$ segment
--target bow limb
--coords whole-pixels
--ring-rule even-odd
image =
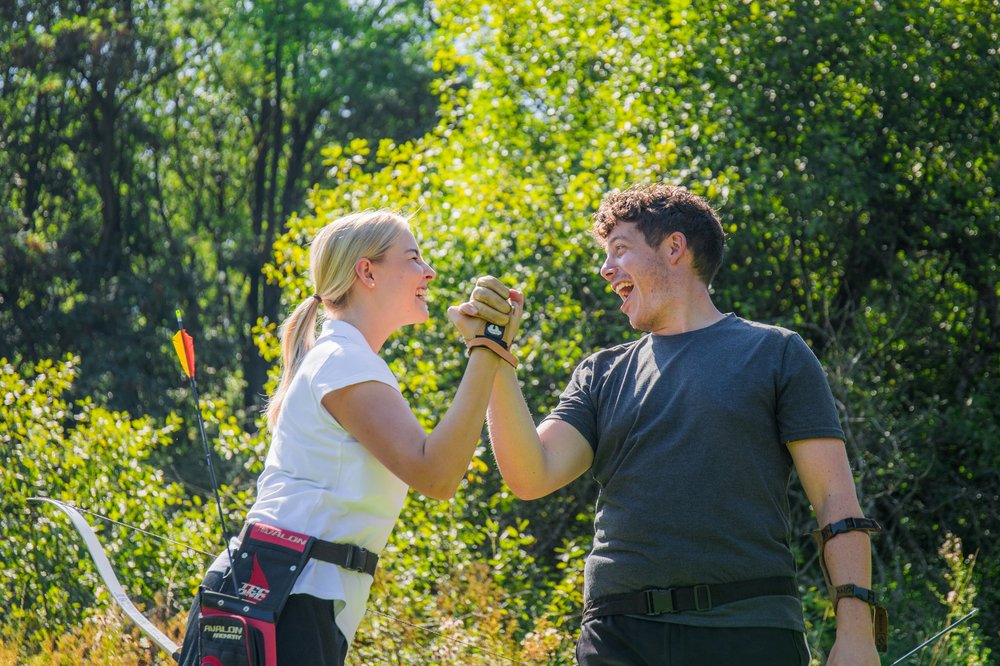
[[[130,600],[118,579],[94,531],[79,512],[71,506],[50,498],[34,497],[28,501],[41,501],[50,503],[58,508],[69,517],[77,531],[83,539],[105,585],[119,606],[140,629],[162,649],[169,654],[176,656],[179,652],[179,646],[175,643],[148,620]]]

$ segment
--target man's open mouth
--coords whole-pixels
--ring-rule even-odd
[[[634,287],[634,283],[627,281],[622,281],[617,283],[612,287],[616,294],[618,294],[623,301],[627,299]]]

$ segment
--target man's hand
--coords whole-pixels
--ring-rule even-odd
[[[875,645],[872,621],[871,609],[867,602],[853,597],[843,597],[836,601],[837,637],[827,660],[827,666],[878,666],[881,662]],[[843,534],[840,538],[845,539]]]
[[[881,662],[872,639],[860,638],[854,639],[845,639],[837,638],[827,660],[827,666],[878,666]]]

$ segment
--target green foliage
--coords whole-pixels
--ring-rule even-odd
[[[951,534],[946,534],[937,552],[938,560],[930,570],[916,567],[909,563],[904,564],[901,577],[889,585],[903,600],[895,609],[895,617],[890,616],[890,657],[894,660],[945,629],[954,622],[964,617],[976,607],[980,581],[988,580],[976,571],[978,554],[965,554],[962,540]],[[978,666],[992,663],[989,657],[992,650],[985,646],[984,636],[990,636],[984,629],[981,615],[975,615],[906,661],[919,666]]]
[[[961,540],[949,534],[940,548],[939,553],[947,568],[943,575],[948,588],[945,594],[938,594],[939,600],[947,609],[946,623],[950,624],[964,617],[973,610],[977,594],[976,577],[974,573],[976,554],[968,555],[964,554]],[[983,642],[978,633],[977,623],[966,622],[951,631],[944,640],[935,645],[930,656],[930,664],[961,664],[965,666],[984,666],[990,663],[988,658],[992,650],[983,647]]]
[[[529,302],[519,345],[526,398],[538,416],[551,408],[572,367],[589,351],[634,335],[609,307],[616,303],[596,275],[601,250],[586,237],[589,216],[606,189],[656,179],[679,182],[708,196],[719,207],[731,239],[728,261],[714,288],[721,308],[800,330],[825,362],[841,406],[865,509],[888,526],[875,559],[880,580],[895,579],[901,562],[934,551],[941,528],[954,529],[993,559],[996,546],[985,536],[995,529],[997,422],[986,406],[995,403],[1000,324],[997,283],[997,92],[995,80],[996,2],[894,5],[871,3],[694,3],[606,5],[523,2],[442,2],[436,66],[441,73],[442,123],[416,142],[333,146],[325,152],[332,183],[312,195],[313,214],[294,221],[268,273],[293,294],[306,295],[296,247],[330,216],[368,207],[390,206],[408,211],[436,270],[437,318],[391,348],[397,372],[413,379],[413,403],[438,414],[461,367],[442,307],[465,297],[474,276],[490,272],[526,290]],[[564,494],[528,505],[511,503],[509,520],[559,527],[557,540],[537,538],[529,550],[542,563],[535,586],[549,587],[557,577],[551,566],[561,539],[585,539],[587,523],[576,519],[592,499],[593,490],[584,480]],[[469,507],[480,506],[503,487],[494,480],[470,491]],[[806,534],[813,521],[803,500],[797,503],[795,533]],[[818,585],[816,567],[803,571],[808,585]]]
[[[528,307],[517,349],[525,395],[537,418],[551,410],[573,367],[590,351],[634,337],[597,271],[604,253],[587,235],[590,215],[607,190],[650,179],[681,183],[713,200],[730,235],[727,261],[712,288],[720,309],[800,330],[824,362],[843,416],[864,510],[887,528],[875,541],[875,574],[889,601],[895,655],[980,604],[980,616],[939,645],[935,664],[983,664],[997,648],[998,591],[980,583],[1000,578],[996,534],[1000,459],[1000,337],[997,38],[1000,4],[995,0],[884,2],[702,2],[439,1],[428,15],[421,3],[397,2],[385,16],[364,14],[367,5],[328,3],[145,3],[129,24],[115,2],[89,7],[18,0],[0,9],[0,91],[0,332],[15,360],[4,367],[3,466],[5,637],[24,633],[26,654],[94,608],[92,573],[84,557],[65,558],[65,525],[24,506],[25,497],[44,492],[214,551],[215,510],[201,501],[205,488],[167,483],[155,466],[177,463],[199,435],[169,412],[189,396],[178,387],[168,341],[175,302],[183,304],[199,346],[207,398],[201,408],[225,468],[227,520],[236,525],[250,504],[267,441],[241,392],[264,387],[261,362],[275,361],[277,314],[311,294],[304,272],[308,238],[333,215],[383,205],[406,211],[434,269],[431,322],[393,338],[386,349],[406,396],[428,428],[443,413],[465,364],[460,343],[444,316],[445,307],[467,297],[473,278],[491,272],[526,291]],[[457,498],[446,504],[412,497],[393,536],[352,659],[356,663],[571,663],[595,488],[586,478],[540,502],[518,502],[507,491],[483,448]],[[165,580],[187,591],[206,562],[112,528],[106,531],[129,588],[151,602]],[[796,546],[813,654],[824,655],[834,640],[829,603],[805,536]],[[109,390],[164,420],[163,424],[101,407]],[[806,535],[814,521],[802,497],[794,503],[794,533]],[[60,356],[70,348],[81,358],[26,368],[21,360]],[[386,85],[372,90],[364,71],[377,72]],[[79,53],[101,53],[80,71]],[[428,113],[436,104],[439,122],[428,130]],[[437,23],[426,55],[429,16]]]
[[[497,511],[483,506],[477,522],[468,521],[467,493],[462,493],[448,504],[412,496],[382,558],[382,567],[350,660],[354,664],[377,663],[390,655],[398,663],[449,663],[498,664],[498,657],[528,663],[545,663],[553,649],[543,649],[521,626],[526,620],[539,615],[537,590],[532,590],[529,582],[537,577],[535,561],[525,549],[534,539],[523,531],[525,524],[500,527]],[[540,661],[526,661],[524,650],[536,652]],[[469,473],[468,484],[477,482],[475,471]],[[486,468],[480,461],[473,469]]]
[[[301,207],[308,187],[323,175],[318,149],[331,140],[415,136],[432,123],[435,103],[428,86],[433,74],[422,48],[431,25],[423,4],[403,0],[371,6],[335,1],[306,1],[197,3],[186,0],[157,0],[143,3],[15,0],[0,6],[0,220],[0,336],[25,359],[56,357],[70,350],[81,357],[76,392],[116,408],[162,416],[175,408],[168,340],[175,307],[181,307],[199,341],[203,385],[237,410],[258,408],[267,364],[258,357],[249,330],[260,319],[278,318],[278,292],[263,281],[259,271],[286,219]]]
[[[157,648],[114,608],[102,608],[90,614],[87,622],[75,626],[64,633],[48,637],[40,649],[30,651],[26,649],[27,638],[20,636],[0,636],[0,666],[44,666],[82,664],[114,664],[134,666],[174,666],[176,662]],[[176,623],[167,633],[178,639],[182,627]]]

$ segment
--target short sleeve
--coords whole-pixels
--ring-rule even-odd
[[[388,385],[399,392],[398,382],[386,363],[381,357],[370,353],[356,353],[349,347],[345,346],[326,358],[313,376],[311,384],[314,394],[318,400],[330,392],[349,386],[369,381],[377,381]]]
[[[589,443],[596,452],[598,441],[596,398],[593,394],[594,365],[592,356],[579,365],[574,371],[567,386],[560,396],[558,404],[543,420],[560,420],[574,427]]]
[[[826,375],[819,361],[799,335],[793,334],[787,338],[778,381],[777,408],[776,413],[779,433],[783,443],[815,438],[828,438],[845,439],[839,416]]]

